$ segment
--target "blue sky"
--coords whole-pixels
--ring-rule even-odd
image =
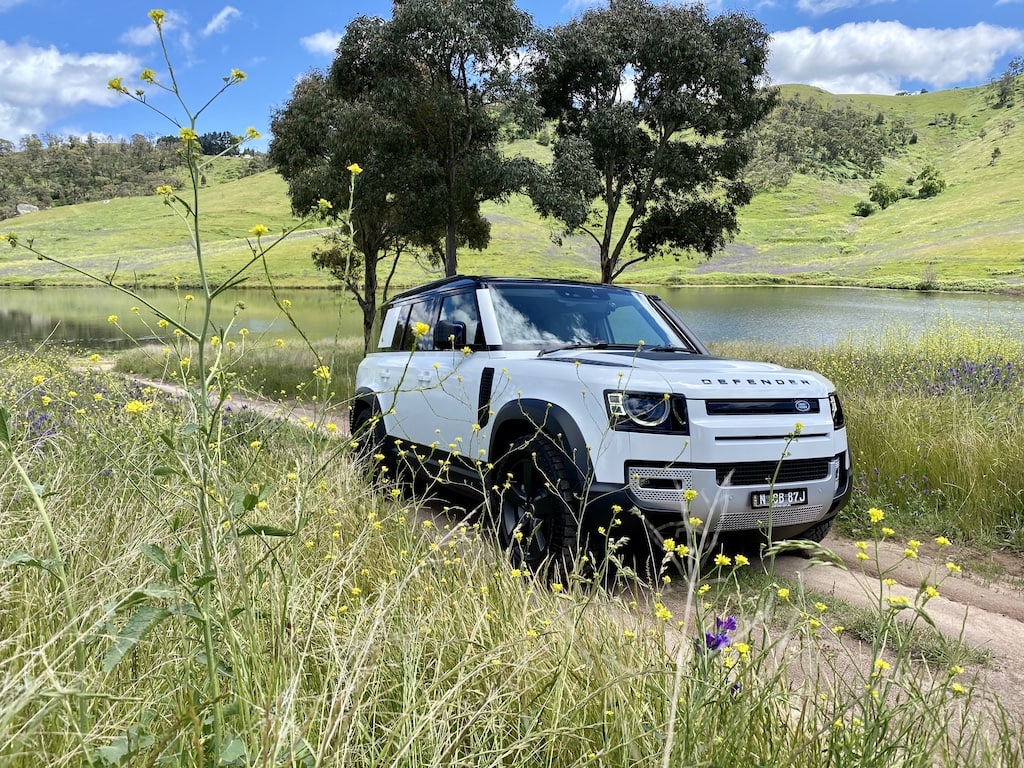
[[[117,138],[139,133],[152,137],[176,132],[174,125],[152,111],[107,89],[108,80],[121,75],[130,89],[142,86],[137,75],[147,66],[166,80],[166,68],[147,11],[159,7],[167,12],[166,37],[176,74],[192,109],[200,107],[235,67],[247,73],[246,81],[230,89],[205,111],[198,125],[200,133],[226,130],[239,135],[251,126],[267,136],[271,110],[284,104],[297,77],[310,70],[329,66],[337,39],[355,15],[390,15],[390,0],[344,0],[340,2],[261,0],[179,0],[167,5],[129,0],[0,0],[0,137],[16,142],[27,134],[95,134]],[[1012,57],[1024,55],[1024,0],[711,0],[709,11],[744,10],[759,18],[773,35],[770,71],[774,83],[810,83],[836,93],[894,93],[898,91],[936,90],[982,84],[1001,74]],[[598,2],[591,0],[518,0],[539,27],[561,23]],[[169,96],[147,85],[147,100],[172,116],[182,115]]]

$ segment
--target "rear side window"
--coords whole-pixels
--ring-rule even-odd
[[[408,326],[409,304],[390,308],[386,313],[383,319],[380,336],[377,347],[379,351],[388,351],[395,350],[400,348]]]
[[[434,331],[437,319],[438,300],[436,296],[432,296],[411,304],[407,319],[404,324],[401,348],[404,351],[420,350],[427,351],[434,349]],[[417,327],[421,324],[426,326],[426,332],[421,335],[417,334]]]

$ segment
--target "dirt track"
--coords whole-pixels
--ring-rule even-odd
[[[878,562],[887,577],[898,581],[890,588],[880,583],[873,557],[864,563],[856,559],[857,549],[853,541],[831,536],[823,544],[840,557],[844,567],[814,564],[792,555],[776,559],[774,571],[779,577],[801,583],[807,590],[857,607],[870,608],[877,602],[880,589],[887,595],[907,597],[912,604],[923,583],[943,578],[938,595],[927,602],[926,611],[942,634],[952,640],[961,639],[967,647],[986,652],[990,657],[989,664],[967,670],[978,687],[991,693],[1006,709],[1020,720],[1024,720],[1024,666],[1021,662],[1024,654],[1024,561],[1015,557],[989,554],[988,560],[999,559],[1003,575],[998,580],[985,582],[970,574],[966,565],[962,573],[947,574],[946,562],[958,560],[956,556],[929,543],[922,544],[918,560],[906,560],[903,543],[883,542],[880,546]],[[857,643],[854,639],[847,637],[845,643]]]

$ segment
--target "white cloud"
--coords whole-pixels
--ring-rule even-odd
[[[775,33],[772,38],[769,71],[775,83],[802,83],[814,85],[834,93],[893,93],[902,89],[902,83],[908,80],[924,83],[934,88],[945,88],[961,83],[975,83],[985,81],[990,77],[998,59],[1007,53],[1024,49],[1024,31],[984,24],[955,29],[910,28],[898,22],[847,23],[837,28],[815,32],[806,27]]]
[[[145,26],[132,27],[121,35],[119,39],[120,42],[140,47],[146,47],[156,42],[158,38],[158,33],[155,25],[150,24]]]
[[[126,98],[106,87],[111,78],[139,71],[140,63],[134,57],[118,53],[63,54],[54,47],[40,48],[22,44],[10,45],[0,40],[0,137],[11,139],[45,130],[46,126],[75,107],[82,105],[110,106]]]
[[[798,9],[816,16],[825,14],[839,9],[855,7],[861,5],[874,5],[882,3],[890,3],[898,1],[896,0],[798,0],[797,5]]]
[[[146,24],[131,28],[120,35],[119,42],[140,47],[145,47],[155,44],[159,38],[158,30],[155,24],[151,22]],[[183,26],[181,17],[174,12],[168,11],[161,25],[165,38],[173,31]]]
[[[204,29],[202,33],[204,37],[225,31],[232,20],[241,16],[241,12],[237,9],[229,5],[224,7],[207,25]]]
[[[20,4],[26,0],[0,0],[0,12],[6,11]]]
[[[307,50],[315,54],[320,54],[333,55],[342,37],[342,33],[336,32],[333,30],[325,30],[309,36],[301,38],[300,43]]]

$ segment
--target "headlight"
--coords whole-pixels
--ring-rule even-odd
[[[845,416],[839,399],[836,393],[834,392],[829,394],[829,401],[834,428],[839,429],[845,426]]]
[[[605,394],[612,428],[622,430],[649,430],[682,433],[687,432],[687,417],[685,397],[660,393],[650,393],[615,391],[610,391]]]

